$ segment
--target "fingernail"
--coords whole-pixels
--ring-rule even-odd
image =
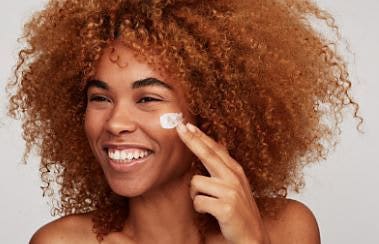
[[[191,123],[187,123],[186,125],[189,131],[193,133],[195,133],[197,130],[197,128],[193,125]]]
[[[182,133],[186,133],[187,131],[187,127],[181,122],[179,122],[177,126],[178,131],[180,131]]]

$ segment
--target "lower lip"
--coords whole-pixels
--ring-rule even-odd
[[[125,172],[129,172],[135,170],[144,163],[146,162],[151,155],[150,153],[149,155],[143,158],[136,160],[131,161],[133,162],[127,163],[121,163],[116,161],[109,158],[108,157],[108,161],[111,167],[112,168],[116,171]]]

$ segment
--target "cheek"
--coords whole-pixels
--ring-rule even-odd
[[[90,140],[100,133],[102,126],[102,118],[101,114],[95,112],[91,110],[86,110],[85,114],[84,125],[85,132],[87,136],[88,139]]]
[[[169,129],[162,128],[160,122],[160,118],[161,114],[157,114],[153,115],[143,117],[140,117],[141,121],[140,124],[142,128],[144,128],[145,132],[151,136],[161,147],[166,148],[163,150],[169,150],[167,149],[173,148],[177,145],[183,144],[182,143],[179,137],[175,128]]]
[[[161,114],[156,114],[147,116],[141,120],[141,124],[145,124],[145,128],[147,128],[157,136],[157,138],[160,138],[173,139],[177,137],[179,139],[175,128],[167,129],[162,127],[160,122],[160,118],[163,113],[159,113]]]

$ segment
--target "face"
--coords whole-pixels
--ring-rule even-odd
[[[85,116],[85,130],[91,148],[102,168],[109,185],[115,193],[129,197],[137,196],[166,185],[182,177],[188,170],[192,160],[192,154],[181,141],[175,129],[163,129],[160,125],[160,116],[165,113],[182,112],[186,121],[193,121],[187,111],[181,90],[175,82],[166,80],[151,67],[145,63],[137,60],[132,51],[116,41],[112,47],[105,50],[96,67],[96,72],[94,80],[89,81],[87,85],[87,106]]]

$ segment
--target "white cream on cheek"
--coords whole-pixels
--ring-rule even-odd
[[[181,113],[166,113],[160,116],[160,124],[162,128],[167,129],[171,129],[176,127],[179,123],[183,121],[183,114]]]

